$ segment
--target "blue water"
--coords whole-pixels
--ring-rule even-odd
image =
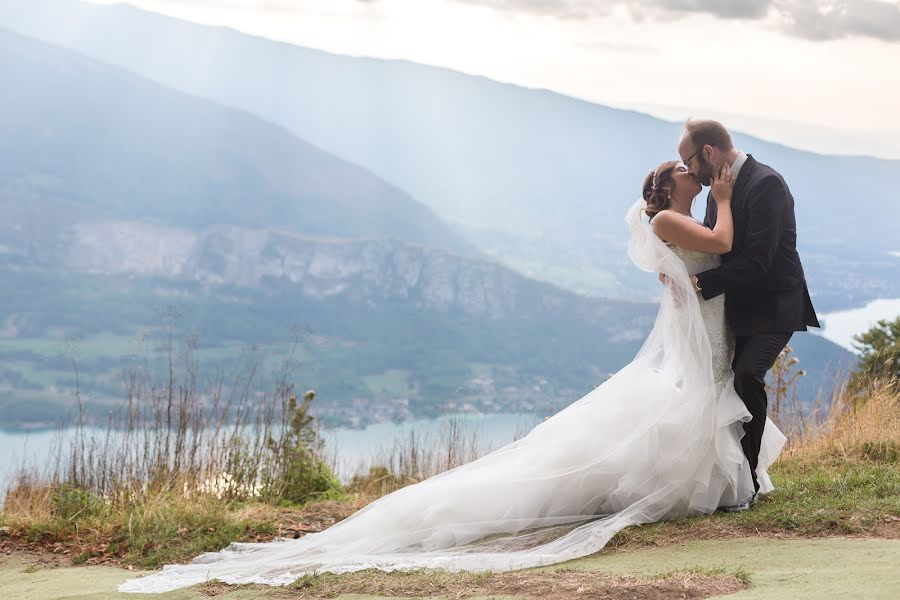
[[[468,440],[473,434],[478,441],[478,453],[485,453],[501,446],[524,434],[539,422],[532,414],[502,414],[480,415],[472,414],[409,422],[404,424],[386,423],[376,424],[363,429],[329,429],[321,432],[326,448],[326,455],[335,468],[337,476],[346,481],[354,474],[365,471],[387,453],[395,443],[401,443],[413,433],[420,439],[425,439],[434,445],[439,440],[441,427],[446,425],[450,418],[458,419]],[[0,490],[5,488],[15,470],[25,465],[40,468],[49,464],[56,455],[55,450],[61,438],[71,440],[73,429],[61,432],[51,431],[25,432],[0,432]],[[100,430],[89,430],[85,433],[88,438],[95,432],[101,440],[105,432]]]
[[[864,333],[870,329],[880,320],[893,320],[900,317],[900,299],[877,299],[861,307],[821,314],[817,315],[824,328],[820,332],[812,330],[833,342],[853,352],[853,336]]]

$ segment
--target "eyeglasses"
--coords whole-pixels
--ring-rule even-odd
[[[692,159],[699,154],[702,149],[703,148],[698,148],[695,152],[682,162],[687,166],[689,166]]]
[[[703,146],[699,148],[691,155],[685,160],[683,161],[685,165],[689,167],[691,160],[701,152],[703,148]],[[714,147],[716,146],[712,145],[710,146]]]

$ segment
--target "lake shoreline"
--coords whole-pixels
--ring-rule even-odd
[[[860,307],[823,313],[817,315],[822,326],[820,330],[813,329],[812,332],[856,354],[857,350],[853,345],[853,336],[864,333],[874,327],[878,321],[885,320],[890,321],[900,317],[900,298],[896,299],[878,299],[872,300]]]

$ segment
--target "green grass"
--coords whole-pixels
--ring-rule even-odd
[[[752,510],[741,513],[719,513],[627,528],[612,539],[611,548],[633,545],[659,545],[694,538],[726,538],[736,535],[778,535],[808,537],[864,534],[900,515],[900,471],[896,463],[874,462],[818,462],[789,460],[780,462],[772,472],[777,491],[760,499]],[[203,552],[218,550],[234,540],[251,537],[256,534],[275,534],[278,526],[270,510],[247,511],[248,504],[232,503],[207,497],[186,501],[160,495],[142,504],[118,510],[107,509],[102,500],[86,492],[58,493],[53,498],[53,517],[23,521],[0,515],[0,525],[10,525],[26,542],[37,543],[63,542],[71,546],[87,548],[75,558],[82,561],[101,556],[118,556],[123,563],[145,568],[156,568],[167,563],[182,562]]]
[[[173,511],[155,510],[151,507],[139,507],[128,514],[130,531],[123,525],[111,539],[109,544],[121,544],[126,550],[124,558],[126,563],[145,568],[159,568],[165,564],[180,562],[205,552],[218,550],[251,531],[273,534],[277,531],[273,522],[258,522],[248,519],[238,519],[227,506],[214,504],[205,510],[196,510],[193,505],[182,505]]]
[[[725,532],[736,534],[780,534],[812,537],[868,533],[876,527],[900,516],[900,469],[896,462],[797,459],[780,461],[771,472],[776,489],[773,493],[762,497],[751,510],[739,513],[718,512],[704,517],[692,517],[629,528],[616,535],[611,542],[612,547],[631,544],[654,545],[686,537],[724,537]]]
[[[723,565],[712,567],[698,566],[687,568],[674,569],[653,575],[653,579],[668,579],[679,575],[690,574],[712,577],[732,577],[745,584],[750,584],[751,580],[751,573],[743,567],[731,568]]]
[[[24,546],[62,543],[71,550],[73,563],[82,564],[93,558],[109,558],[126,565],[149,569],[158,568],[165,564],[183,562],[203,552],[219,550],[233,541],[258,534],[275,535],[278,526],[273,520],[247,517],[246,505],[205,497],[187,501],[165,496],[158,496],[142,504],[119,509],[111,509],[102,500],[85,492],[79,492],[78,497],[65,500],[54,499],[54,512],[49,518],[25,520],[0,515],[0,524],[11,526],[14,535],[22,541]]]

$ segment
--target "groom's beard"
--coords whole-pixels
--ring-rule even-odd
[[[713,167],[702,155],[698,157],[699,159],[699,167],[695,177],[704,186],[710,187],[711,185],[713,174]]]

